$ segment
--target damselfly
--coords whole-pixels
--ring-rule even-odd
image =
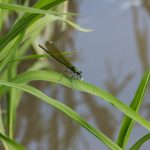
[[[78,79],[82,80],[82,71],[80,71],[73,65],[66,59],[68,58],[65,58],[61,51],[51,42],[48,42],[48,40],[45,44],[46,46],[46,50],[43,46],[39,45],[40,49],[41,48],[46,52],[49,54],[58,61],[65,66],[70,70],[72,71],[73,75],[71,78],[76,77]]]

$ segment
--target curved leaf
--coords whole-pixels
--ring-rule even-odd
[[[34,80],[41,80],[55,82],[66,86],[74,89],[92,94],[97,96],[103,99],[109,103],[113,105],[121,111],[131,118],[136,121],[144,127],[150,130],[150,123],[145,119],[137,113],[135,112],[125,104],[112,95],[106,91],[102,89],[88,83],[75,79],[72,80],[72,82],[70,82],[70,78],[68,77],[63,77],[60,81],[62,74],[50,71],[43,71],[39,70],[41,71],[36,71],[26,72],[17,76],[17,77],[12,80],[13,82],[18,83],[23,83],[28,82]],[[7,91],[7,89],[8,88],[0,87],[0,95]]]
[[[34,87],[22,84],[16,84],[16,83],[0,81],[0,84],[3,85],[19,89],[26,92],[31,94],[37,97],[45,102],[62,111],[63,112],[72,119],[82,126],[87,130],[94,135],[105,144],[110,148],[114,150],[121,150],[121,148],[116,144],[108,138],[102,133],[97,130],[89,124],[83,119],[75,112],[70,108],[64,104],[54,99],[50,98],[46,95],[40,91],[35,88]]]

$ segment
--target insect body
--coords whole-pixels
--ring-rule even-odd
[[[76,77],[77,79],[81,79],[82,81],[82,71],[80,71],[73,65],[68,61],[57,47],[51,42],[48,42],[48,40],[45,44],[47,49],[46,50],[43,46],[39,45],[40,49],[41,48],[49,54],[58,61],[72,71],[74,74],[71,78]]]

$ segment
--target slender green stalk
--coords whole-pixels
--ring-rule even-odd
[[[110,149],[115,150],[122,150],[119,146],[112,141],[101,132],[100,132],[89,124],[79,115],[70,108],[64,104],[54,99],[50,98],[46,95],[40,91],[33,87],[23,84],[17,84],[12,82],[8,82],[0,81],[0,84],[3,85],[10,87],[16,88],[31,94],[37,97],[47,103],[60,110],[66,114],[69,117],[85,128],[87,130],[94,135],[101,141],[109,147]]]
[[[103,99],[107,102],[114,105],[117,108],[135,121],[136,121],[144,127],[149,130],[150,130],[150,123],[140,115],[134,111],[125,104],[109,93],[107,91],[103,90],[102,89],[90,84],[85,82],[81,82],[80,80],[74,79],[70,83],[70,79],[66,77],[63,77],[62,80],[60,80],[61,74],[55,72],[45,71],[33,71],[29,72],[26,72],[17,76],[16,78],[11,81],[18,83],[23,83],[28,82],[34,80],[41,80],[55,82],[66,86],[74,89],[92,94],[97,96]],[[0,94],[1,94],[7,91],[7,88],[3,89],[0,88]]]

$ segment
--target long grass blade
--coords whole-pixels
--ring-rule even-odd
[[[0,139],[4,141],[5,141],[8,146],[10,150],[25,150],[25,148],[21,145],[12,140],[6,136],[4,134],[0,133]]]
[[[31,94],[35,96],[52,106],[60,110],[65,113],[65,114],[87,130],[94,135],[101,141],[110,148],[114,150],[121,150],[121,148],[116,144],[108,138],[101,132],[100,132],[93,127],[89,124],[79,115],[70,108],[64,104],[54,99],[50,98],[46,95],[40,91],[33,87],[27,85],[21,84],[16,84],[16,83],[0,81],[0,84],[3,85],[10,87],[16,88]]]
[[[12,28],[4,37],[0,38],[0,50],[1,52],[3,48],[12,40],[20,33],[23,32],[32,24],[42,16],[41,14],[25,14],[24,16],[20,18],[17,22]],[[41,0],[37,2],[34,6],[34,7],[44,9],[46,10],[55,6],[64,1],[66,0],[57,0],[45,1]]]
[[[140,150],[140,148],[146,141],[150,139],[150,133],[148,134],[147,134],[138,140],[130,149],[131,150]]]
[[[19,75],[11,81],[18,83],[23,83],[28,82],[34,80],[41,80],[55,82],[66,86],[74,89],[92,94],[97,96],[103,99],[107,102],[114,105],[115,107],[125,114],[131,118],[135,121],[136,121],[144,127],[149,130],[150,130],[150,123],[140,115],[130,108],[125,104],[109,93],[95,86],[88,83],[79,81],[80,80],[73,79],[73,82],[76,82],[76,84],[72,84],[72,82],[70,82],[70,79],[66,77],[63,77],[60,81],[60,77],[63,75],[58,73],[50,71],[30,71],[32,72],[27,72]],[[0,87],[0,95],[5,93],[8,89],[3,87]]]
[[[147,72],[146,72],[141,81],[135,95],[133,100],[130,105],[130,108],[136,112],[138,112],[141,105],[143,101],[144,97],[148,84],[150,80],[150,71],[149,71]],[[125,116],[122,122],[122,124],[119,134],[117,142],[118,146],[119,144],[122,148],[126,148],[125,147],[129,139],[132,129],[133,129],[134,123],[135,120],[130,118],[129,116]]]

